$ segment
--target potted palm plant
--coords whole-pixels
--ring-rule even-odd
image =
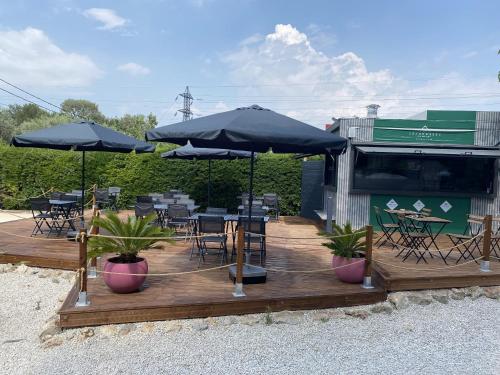
[[[88,254],[89,258],[98,257],[110,253],[118,254],[106,260],[103,268],[105,272],[103,278],[107,286],[116,293],[128,293],[136,291],[143,285],[148,271],[148,265],[146,259],[137,255],[141,251],[163,247],[157,240],[152,238],[164,237],[166,241],[172,241],[168,239],[172,234],[171,230],[164,230],[152,224],[157,217],[154,213],[144,218],[129,217],[123,221],[113,212],[104,217],[94,217],[93,224],[98,226],[112,236],[117,237],[90,237],[89,242],[90,250]],[[134,237],[132,238],[119,238],[121,237]]]
[[[366,233],[365,229],[353,230],[351,225],[348,221],[343,227],[333,223],[333,229],[332,233],[324,233],[326,237],[330,238],[330,242],[322,244],[330,249],[333,255],[332,264],[338,279],[344,282],[353,283],[359,283],[363,281],[365,262],[366,242],[365,237]]]

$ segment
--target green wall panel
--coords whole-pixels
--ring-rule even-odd
[[[373,137],[374,141],[416,143],[439,144],[457,144],[474,145],[475,113],[474,111],[474,120],[451,120],[438,118],[446,116],[442,113],[434,114],[429,111],[428,116],[433,117],[433,120],[412,120],[390,119],[375,119],[374,126]]]
[[[375,228],[380,229],[377,225],[374,208],[376,206],[383,210],[388,208],[387,203],[393,199],[398,204],[397,208],[404,208],[410,210],[416,211],[414,204],[419,200],[428,208],[432,209],[432,215],[438,217],[447,219],[453,221],[446,226],[443,232],[456,232],[460,233],[464,230],[466,223],[466,215],[470,213],[470,198],[465,197],[427,196],[411,196],[389,195],[376,195],[371,195],[370,214],[370,222]],[[440,207],[446,200],[452,207],[446,212]],[[384,212],[382,213],[383,222],[391,222],[388,214]]]
[[[471,121],[476,122],[476,111],[444,111],[428,110],[426,115],[427,120],[440,120],[445,121],[443,120],[456,121]]]

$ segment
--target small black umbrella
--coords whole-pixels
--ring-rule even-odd
[[[99,151],[128,153],[134,151],[138,153],[150,152],[154,152],[155,146],[113,130],[102,126],[93,122],[81,121],[72,123],[64,124],[19,135],[12,138],[11,145],[18,147],[27,147],[82,151],[82,169],[81,174],[82,206],[82,223],[83,221],[85,178],[85,151]]]
[[[251,158],[251,152],[245,151],[224,149],[206,148],[200,148],[194,147],[189,143],[184,146],[175,149],[161,154],[162,158],[170,159],[201,160],[208,160],[208,186],[207,190],[208,196],[208,206],[210,206],[211,175],[211,164],[212,160],[232,160],[242,158]]]
[[[196,147],[223,148],[244,150],[251,151],[249,199],[249,221],[251,217],[253,194],[253,176],[254,156],[255,152],[266,152],[270,150],[277,153],[341,154],[346,148],[347,140],[339,136],[319,129],[307,124],[256,105],[248,107],[243,107],[230,111],[215,114],[153,129],[145,133],[146,140],[170,142],[183,145],[189,142]]]

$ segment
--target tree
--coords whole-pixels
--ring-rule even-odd
[[[31,103],[21,105],[9,105],[8,111],[14,122],[15,126],[20,126],[23,122],[38,118],[48,114],[47,112],[36,105]]]
[[[70,122],[72,120],[70,116],[66,114],[62,114],[58,113],[59,114],[47,114],[41,117],[29,120],[24,122],[16,128],[15,133],[18,134],[38,130],[44,128],[52,127],[53,126]]]
[[[156,118],[157,117],[150,113],[147,117],[143,115],[131,115],[127,114],[120,118],[115,118],[108,120],[108,125],[112,128],[116,130],[141,140],[144,139],[144,133],[148,130],[153,129],[158,123]]]
[[[105,117],[99,110],[98,105],[90,101],[82,99],[66,99],[61,105],[62,111],[75,118],[76,119],[92,121],[99,123],[103,123],[105,121]]]

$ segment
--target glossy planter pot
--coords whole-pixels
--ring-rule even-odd
[[[344,282],[349,283],[361,283],[363,279],[365,267],[365,258],[346,258],[334,255],[332,260],[332,264],[333,268],[336,268],[334,271],[338,279]],[[342,266],[342,268],[337,268]]]
[[[103,276],[105,284],[115,293],[129,293],[138,291],[143,284],[147,276],[111,274],[104,273]],[[118,257],[113,257],[106,260],[103,271],[128,274],[147,274],[148,270],[148,265],[146,259],[142,258],[137,258],[139,262],[131,263],[120,263]]]

